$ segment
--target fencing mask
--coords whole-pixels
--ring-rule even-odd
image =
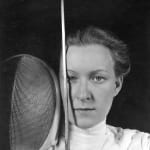
[[[58,83],[55,75],[51,68],[46,65],[43,61],[33,56],[24,54],[12,57],[0,64],[0,131],[0,145],[1,149],[10,150],[47,150],[50,146],[54,146],[56,144],[57,140],[58,129],[60,109],[60,103]]]

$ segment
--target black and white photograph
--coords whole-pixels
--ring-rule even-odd
[[[97,0],[93,1],[87,0],[83,1],[75,0],[1,0],[0,3],[0,150],[150,150],[150,1],[146,0]]]

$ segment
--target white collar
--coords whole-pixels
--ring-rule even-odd
[[[81,145],[78,147],[83,150],[86,149],[90,149],[92,147],[102,147],[99,145],[103,145],[103,143],[105,139],[104,137],[107,137],[105,136],[106,134],[106,120],[103,121],[96,125],[90,128],[86,129],[82,129],[74,125],[70,125],[70,145],[73,149],[74,145],[77,149],[77,145]]]

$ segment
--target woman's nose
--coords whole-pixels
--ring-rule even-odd
[[[77,88],[77,92],[76,95],[77,93],[77,98],[80,100],[89,100],[90,98],[90,93],[88,85],[88,82],[85,80],[82,81],[81,80]]]

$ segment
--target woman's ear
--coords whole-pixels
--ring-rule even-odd
[[[116,84],[115,91],[115,96],[117,96],[121,89],[123,84],[123,76],[120,76],[116,78],[115,86]]]

